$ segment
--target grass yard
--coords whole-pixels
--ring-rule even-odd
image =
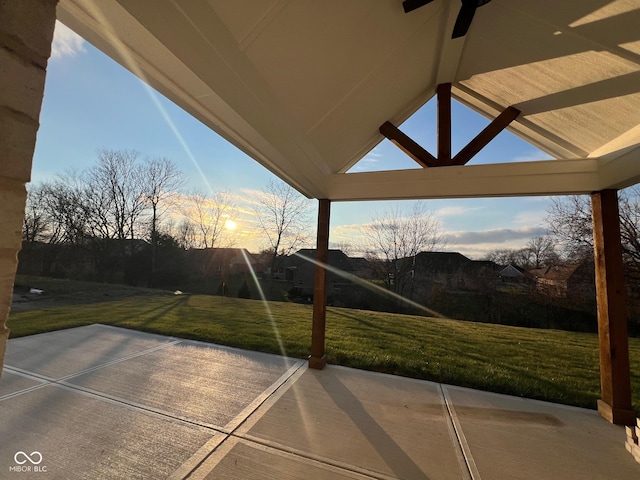
[[[598,347],[596,334],[522,328],[453,320],[328,307],[327,317],[327,356],[330,363],[384,372],[595,409],[599,393]],[[304,358],[309,354],[312,306],[281,302],[271,302],[199,295],[178,295],[145,292],[141,295],[112,300],[98,296],[92,301],[56,306],[44,301],[41,308],[12,311],[8,322],[12,338],[95,323],[100,323],[149,332]],[[640,338],[630,338],[634,407],[640,414]]]

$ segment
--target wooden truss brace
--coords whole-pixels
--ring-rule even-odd
[[[391,123],[387,121],[379,129],[380,133],[382,134],[391,141],[419,164],[423,167],[433,167],[438,166],[438,160],[432,155]]]
[[[466,164],[513,121],[518,117],[520,111],[512,106],[508,107],[460,151],[452,159],[451,152],[451,83],[444,83],[437,86],[437,104],[438,122],[437,126],[438,148],[437,158],[432,155],[391,123],[387,121],[379,129],[380,133],[392,142],[423,167],[451,166],[455,165],[460,166]]]

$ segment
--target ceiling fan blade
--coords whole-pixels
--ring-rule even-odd
[[[457,18],[456,21],[451,38],[453,39],[461,37],[466,35],[469,28],[473,19],[477,6],[475,5],[471,6],[463,3]]]
[[[403,3],[403,8],[405,13],[408,13],[425,5],[432,2],[434,0],[404,0]]]

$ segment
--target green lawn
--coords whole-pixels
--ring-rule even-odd
[[[599,394],[597,335],[553,330],[541,330],[414,316],[335,308],[327,308],[327,357],[332,363],[556,402],[594,408]],[[259,301],[199,295],[173,295],[167,293],[146,296],[12,312],[8,321],[12,338],[93,323],[100,323],[150,332],[305,358],[309,351],[312,310],[310,306],[280,302],[263,303]],[[640,412],[640,338],[630,338],[632,379],[636,411]]]

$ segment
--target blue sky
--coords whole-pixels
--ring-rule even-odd
[[[151,92],[140,80],[64,27],[57,27],[52,57],[49,62],[45,92],[33,165],[32,182],[39,182],[71,169],[81,170],[95,162],[97,149],[135,149],[144,157],[167,157],[179,165],[189,179],[188,189],[228,191],[234,194],[240,203],[250,192],[263,189],[274,175],[159,94]],[[524,246],[530,237],[542,234],[549,199],[544,196],[512,199],[464,199],[428,201],[428,208],[439,218],[448,239],[447,250],[460,252],[474,258],[480,258],[488,251],[497,248],[518,248]],[[331,238],[332,244],[355,243],[361,226],[377,214],[394,206],[388,202],[357,202],[332,204]],[[539,160],[551,157],[509,133],[502,133],[471,161],[476,164],[500,161]],[[350,171],[369,171],[418,167],[389,141],[383,141]],[[402,126],[402,130],[431,152],[436,151],[435,102],[431,101]],[[452,107],[453,127],[452,140],[455,153],[488,124],[487,120],[455,102]],[[258,236],[253,235],[250,218],[239,218],[237,233],[243,235],[242,245],[256,252],[261,246]],[[400,207],[410,210],[411,202],[401,202]]]

